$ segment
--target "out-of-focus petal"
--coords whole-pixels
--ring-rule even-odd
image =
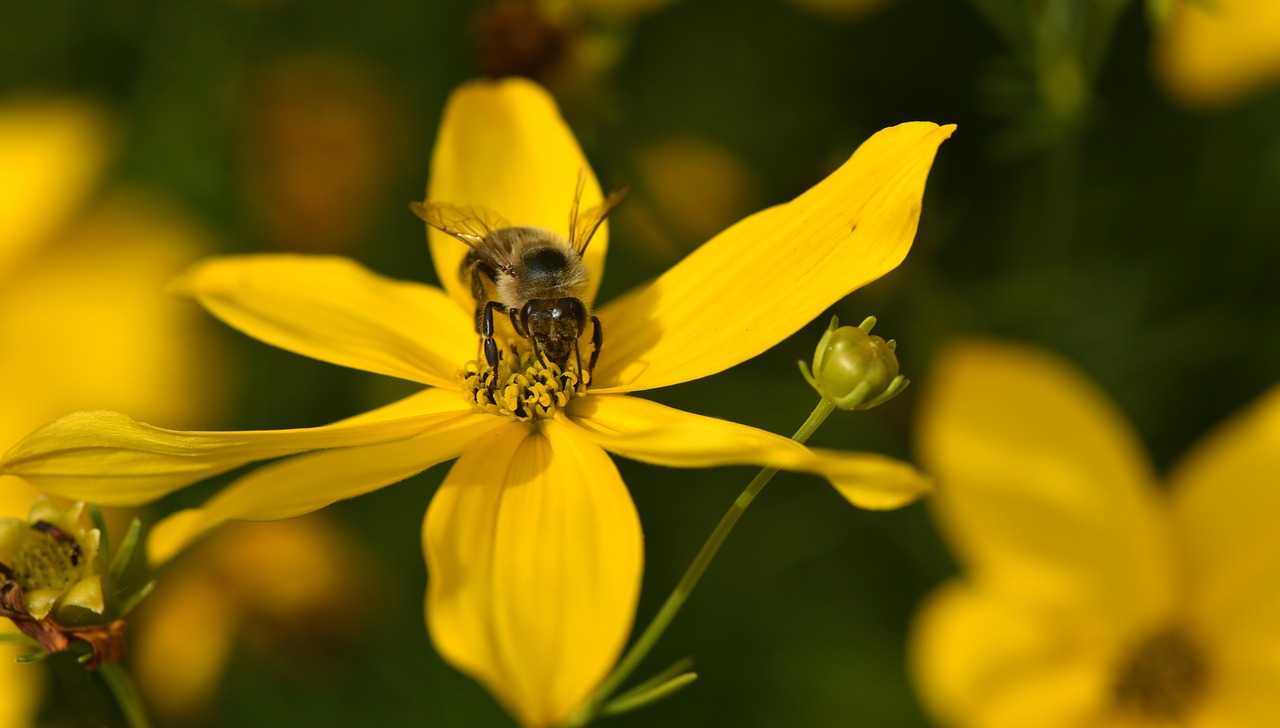
[[[904,258],[916,233],[925,181],[937,148],[955,128],[923,122],[904,124],[881,131],[865,142],[843,166],[793,201],[752,215],[713,238],[657,279],[602,308],[605,342],[593,384],[594,391],[629,391],[661,387],[714,374],[761,353],[797,330],[846,294],[894,269]]]
[[[1280,683],[1280,655],[1273,649],[1269,651],[1264,649],[1244,652],[1232,651],[1215,655],[1218,659],[1209,667],[1207,695],[1189,725],[1210,727],[1249,728],[1273,728],[1280,713],[1280,690],[1275,689]]]
[[[198,227],[167,206],[139,195],[116,195],[96,206],[51,246],[0,287],[0,337],[5,345],[0,354],[0,402],[4,402],[5,416],[0,419],[0,448],[5,448],[39,425],[73,410],[116,409],[150,421],[162,421],[186,428],[207,424],[224,399],[220,359],[201,335],[215,325],[187,303],[165,293],[166,283],[208,246]]]
[[[1271,0],[1177,0],[1171,16],[1158,35],[1155,47],[1156,70],[1170,92],[1188,106],[1207,107],[1225,105],[1280,79],[1280,4]]]
[[[167,430],[134,421],[119,413],[104,411],[75,413],[41,427],[10,449],[0,461],[0,474],[18,475],[47,493],[104,505],[134,505],[152,501],[174,490],[250,462],[328,448],[370,445],[408,439],[470,411],[456,392],[430,390],[411,398],[421,409],[413,414],[406,414],[403,407],[391,407],[386,412],[404,415],[396,419],[355,418],[320,427],[283,430],[213,432]]]
[[[536,429],[522,423],[509,423],[480,440],[459,459],[429,506],[422,537],[430,576],[426,608],[428,628],[439,652],[458,668],[480,680],[524,726],[558,726],[604,677],[621,651],[632,624],[644,559],[639,519],[622,480],[607,453],[554,420]]]
[[[1115,657],[1107,648],[1076,631],[1078,615],[1021,609],[1017,604],[962,582],[951,582],[930,597],[917,617],[912,636],[911,659],[913,678],[930,712],[944,725],[971,728],[1080,728],[1094,725],[1108,698],[1111,660]]]
[[[827,478],[848,501],[861,507],[875,509],[897,508],[910,502],[931,489],[931,480],[909,464],[876,454],[810,449],[792,440],[759,429],[727,421],[693,414],[628,395],[594,395],[571,402],[569,420],[578,426],[582,436],[611,452],[645,462],[677,467],[701,467],[747,464],[814,473]]]
[[[760,184],[758,172],[743,159],[728,148],[708,138],[694,135],[677,135],[658,140],[637,151],[634,163],[637,176],[636,184],[645,191],[618,211],[634,223],[630,226],[647,235],[642,246],[632,246],[635,251],[669,264],[683,256],[696,244],[711,238],[726,227],[759,208]]]
[[[258,468],[225,488],[201,507],[177,512],[156,525],[148,542],[148,558],[153,564],[168,560],[198,536],[228,520],[276,520],[298,516],[324,507],[334,502],[371,492],[414,475],[437,463],[457,457],[464,448],[488,431],[503,423],[503,419],[467,411],[434,423],[429,430],[411,439],[360,447],[350,447],[299,456]]]
[[[47,240],[60,227],[66,224],[90,191],[106,159],[109,145],[107,124],[100,111],[83,101],[57,100],[8,103],[0,107],[0,178],[0,279],[5,279],[14,262]]]
[[[226,323],[269,344],[324,361],[437,386],[454,387],[459,366],[476,355],[477,343],[472,320],[451,304],[443,291],[432,286],[390,279],[373,273],[347,258],[280,254],[214,258],[195,265],[174,285]]]
[[[226,585],[204,572],[183,571],[168,574],[144,603],[146,611],[140,610],[137,623],[130,625],[133,642],[130,646],[131,659],[138,685],[146,698],[148,707],[160,717],[178,723],[190,721],[213,701],[220,677],[234,647],[234,635],[242,617],[235,599],[226,593]]]
[[[977,579],[1017,598],[1089,613],[1098,629],[1126,637],[1150,628],[1171,609],[1172,581],[1166,516],[1139,444],[1118,412],[1078,371],[1051,355],[1010,345],[970,342],[941,355],[923,394],[918,444],[923,466],[938,479],[935,512],[955,551]]]
[[[571,207],[580,173],[586,177],[579,209],[584,212],[602,203],[600,186],[579,145],[557,109],[554,99],[534,82],[514,77],[499,81],[473,81],[454,90],[445,108],[431,163],[427,201],[464,206],[484,206],[516,226],[538,226],[568,237]],[[459,273],[468,248],[461,242],[429,226],[428,236],[436,270],[445,288],[470,317],[474,310],[469,281],[464,282]],[[587,305],[593,300],[604,270],[604,258],[608,243],[608,225],[606,221],[594,235],[583,259],[591,273]]]
[[[1276,387],[1220,428],[1189,455],[1172,473],[1175,526],[1193,599],[1188,604],[1199,629],[1212,636],[1216,643],[1249,653],[1270,654],[1280,663],[1280,556],[1280,531],[1275,524],[1280,511],[1280,387]]]
[[[243,644],[266,647],[274,656],[299,658],[289,650],[299,640],[311,643],[348,639],[363,628],[371,606],[370,567],[339,529],[319,515],[268,523],[239,523],[225,527],[181,561],[181,566],[165,571],[156,588],[130,617],[130,654],[139,686],[156,716],[172,726],[208,723],[207,711],[213,706],[217,688],[231,651]]]

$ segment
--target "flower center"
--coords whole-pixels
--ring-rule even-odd
[[[1116,704],[1124,711],[1157,723],[1182,724],[1190,710],[1203,694],[1207,679],[1207,671],[1202,651],[1182,633],[1171,630],[1154,635],[1140,644],[1120,670],[1114,689]]]
[[[26,592],[48,588],[64,590],[78,582],[83,575],[82,553],[79,545],[73,537],[47,522],[38,521],[31,526],[33,532],[25,541],[10,566],[14,578]]]
[[[577,362],[571,356],[564,371],[544,356],[536,358],[527,342],[519,341],[501,350],[498,368],[492,368],[485,362],[473,360],[467,362],[459,373],[468,400],[477,411],[506,416],[522,421],[553,418],[558,409],[565,407],[574,397],[585,395],[591,374],[580,375]]]

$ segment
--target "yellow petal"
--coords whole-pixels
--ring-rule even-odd
[[[259,468],[232,483],[201,507],[177,512],[156,525],[148,541],[148,558],[154,564],[166,561],[203,533],[229,520],[278,520],[303,515],[339,501],[368,493],[412,476],[437,463],[457,457],[465,447],[490,430],[503,423],[503,419],[467,411],[438,422],[425,432],[411,439],[360,447],[351,447],[299,456]]]
[[[446,105],[432,157],[427,201],[486,207],[516,226],[538,226],[568,237],[571,207],[580,173],[586,176],[580,210],[587,211],[603,200],[598,182],[579,145],[557,109],[554,99],[541,86],[524,79],[513,78],[500,81],[474,81],[455,90]],[[459,277],[461,266],[468,249],[462,242],[428,226],[428,237],[436,270],[445,288],[470,317],[475,307],[468,282]],[[594,299],[604,268],[604,258],[608,242],[607,222],[593,235],[584,260],[591,274],[587,305]]]
[[[428,390],[413,397],[417,413],[393,419],[375,420],[373,414],[320,427],[269,431],[206,432],[167,430],[131,420],[120,413],[101,411],[74,413],[38,429],[8,451],[0,462],[0,474],[17,475],[46,492],[68,498],[106,505],[135,505],[152,501],[174,490],[250,462],[325,448],[369,445],[407,439],[469,411],[457,391]],[[387,413],[404,415],[404,405],[387,408]]]
[[[997,343],[972,343],[954,348],[940,357],[927,383],[919,419],[919,445],[923,466],[938,478],[935,512],[955,551],[976,577],[1024,601],[1052,603],[1093,614],[1097,628],[1125,635],[1150,627],[1170,609],[1172,578],[1168,561],[1167,520],[1139,444],[1118,412],[1076,369],[1045,353]]]
[[[1280,658],[1280,624],[1274,616],[1280,612],[1280,529],[1276,529],[1276,517],[1280,512],[1280,387],[1276,387],[1220,428],[1172,471],[1175,522],[1187,569],[1193,617],[1201,629],[1219,641],[1228,640],[1247,652],[1266,650]]]
[[[222,579],[205,571],[171,570],[142,604],[138,619],[130,621],[130,656],[137,680],[149,708],[172,724],[192,724],[215,699],[218,680],[231,654],[236,630],[242,618],[234,595],[228,595]]]
[[[443,658],[483,683],[524,726],[558,726],[604,677],[621,651],[633,620],[643,563],[643,548],[639,520],[627,490],[608,455],[558,422],[535,428],[513,421],[480,440],[459,459],[429,506],[422,536],[430,576],[426,604],[428,629]]]
[[[443,387],[456,387],[456,372],[462,363],[475,357],[478,345],[470,315],[462,315],[439,288],[390,279],[373,273],[347,258],[293,255],[252,255],[209,259],[193,267],[175,285],[227,324],[267,343],[317,359],[349,367]]]
[[[711,375],[761,353],[794,332],[844,296],[896,267],[904,259],[916,232],[925,180],[938,146],[949,137],[954,127],[914,122],[883,130],[864,143],[843,166],[792,202],[762,211],[737,223],[702,246],[656,280],[605,306],[600,312],[605,342],[593,383],[593,391],[630,391],[664,386]]]
[[[854,505],[874,509],[892,509],[911,502],[931,488],[930,479],[908,464],[877,454],[810,449],[792,440],[748,426],[689,413],[630,395],[594,395],[571,402],[569,418],[583,436],[610,451],[640,461],[676,467],[705,467],[741,464],[755,465],[813,473],[825,477]]]
[[[1280,683],[1280,655],[1273,650],[1268,656],[1257,652],[1251,655],[1223,654],[1210,667],[1208,690],[1202,705],[1188,725],[1218,728],[1273,728],[1280,713],[1280,690],[1275,689]]]
[[[165,293],[164,286],[207,247],[199,228],[158,201],[135,195],[117,195],[95,207],[38,257],[23,266],[19,275],[0,286],[0,325],[6,347],[0,353],[0,397],[6,415],[0,418],[0,450],[8,447],[34,428],[71,411],[89,409],[125,410],[142,420],[170,423],[183,429],[198,427],[226,402],[218,355],[202,336],[217,325],[188,303]]]
[[[1023,609],[1017,604],[959,581],[945,585],[929,598],[915,620],[911,638],[911,673],[923,700],[940,725],[992,728],[1072,728],[1099,725],[1094,719],[1107,702],[1113,655],[1108,647],[1078,632],[1071,616]]]
[[[1181,0],[1176,2],[1172,15],[1157,37],[1155,48],[1156,69],[1170,92],[1187,105],[1201,107],[1222,106],[1275,82],[1280,76],[1280,4],[1272,0],[1215,0],[1208,2]]]
[[[67,625],[100,623],[100,618],[107,610],[109,600],[115,604],[115,595],[105,593],[101,575],[93,575],[80,580],[69,588],[59,599],[55,616],[58,622]]]
[[[66,225],[97,179],[108,152],[108,134],[105,121],[100,112],[88,104],[72,100],[50,100],[38,102],[9,103],[0,108],[0,183],[0,278],[4,277],[18,259],[49,239],[59,227]]]
[[[62,589],[54,588],[43,588],[29,591],[24,594],[28,613],[36,619],[44,619],[51,611],[56,604],[59,597],[64,593]]]

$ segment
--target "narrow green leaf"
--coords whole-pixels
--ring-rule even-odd
[[[693,682],[697,678],[697,674],[693,672],[685,672],[645,690],[633,690],[607,703],[601,711],[601,715],[615,715],[631,711],[662,699],[672,694]]]
[[[145,584],[136,592],[124,601],[120,613],[120,618],[124,618],[153,590],[156,584],[156,580],[151,580]]]
[[[38,642],[25,634],[18,632],[6,632],[0,634],[0,643],[7,643],[23,645],[38,649],[41,647]]]
[[[133,557],[140,539],[141,525],[140,519],[135,518],[131,522],[128,530],[110,565],[109,574],[117,583],[121,580]]]
[[[94,527],[99,532],[99,541],[98,560],[102,568],[107,567],[106,555],[110,553],[108,531],[106,524],[105,519],[99,506],[95,504],[89,504],[88,508]]]

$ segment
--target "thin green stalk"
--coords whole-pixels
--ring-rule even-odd
[[[764,468],[757,474],[724,515],[657,614],[613,670],[569,721],[569,726],[584,726],[599,715],[605,702],[633,672],[648,654],[685,603],[723,543],[746,509],[778,471],[778,468]],[[824,397],[792,437],[796,442],[804,443],[835,409],[834,404]]]
[[[129,728],[150,728],[150,722],[135,684],[123,666],[116,662],[103,662],[96,671],[102,676],[126,719]]]

